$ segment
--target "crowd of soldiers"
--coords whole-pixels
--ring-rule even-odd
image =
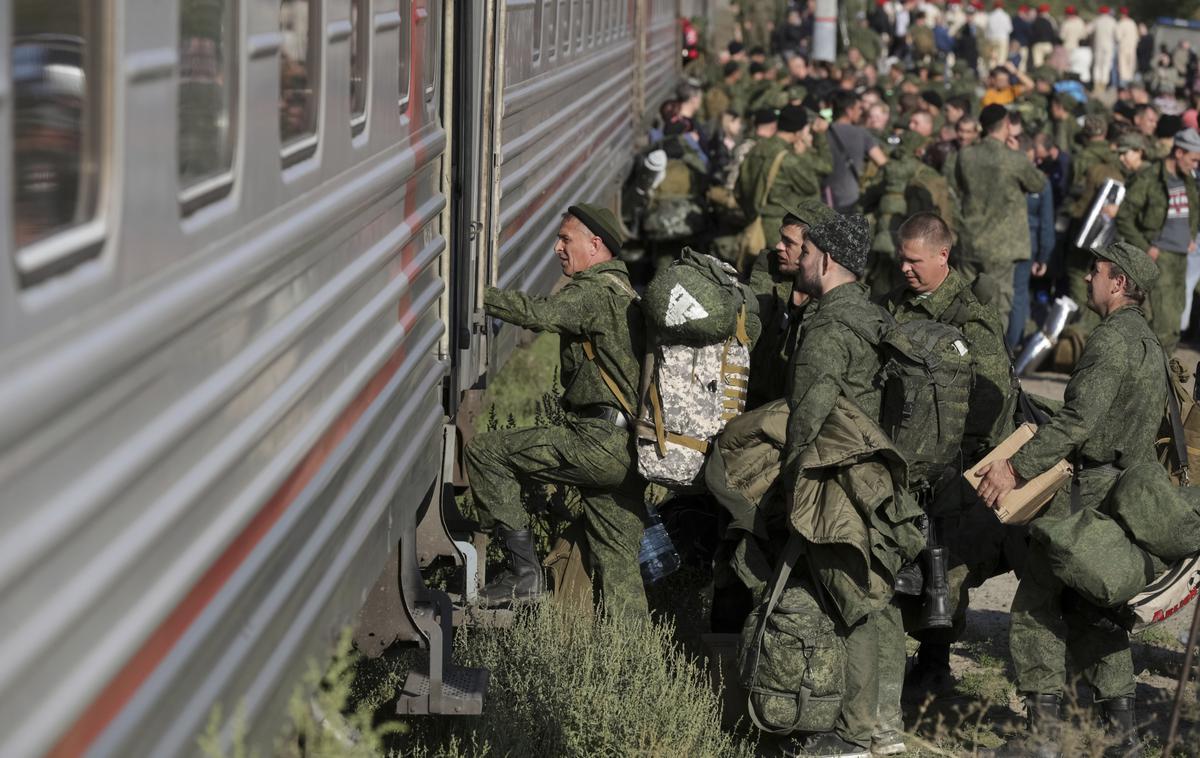
[[[997,755],[1058,755],[1068,652],[1110,730],[1110,755],[1142,755],[1134,714],[1134,672],[1127,633],[1098,608],[1066,589],[1026,527],[1002,524],[991,511],[1015,488],[1066,458],[1075,466],[1073,485],[1058,492],[1040,518],[1053,519],[1103,502],[1124,468],[1158,459],[1155,447],[1168,391],[1167,361],[1189,323],[1192,290],[1200,276],[1196,245],[1200,208],[1195,179],[1200,148],[1194,90],[1195,62],[1186,45],[1142,65],[1144,38],[1124,9],[1085,21],[1071,7],[1060,24],[1043,6],[1010,14],[1001,0],[988,13],[978,4],[884,0],[853,15],[836,61],[810,59],[814,7],[745,2],[735,39],[708,60],[698,60],[661,112],[624,188],[621,212],[581,202],[565,210],[554,251],[569,282],[548,298],[491,288],[484,299],[488,314],[526,329],[558,333],[567,424],[480,434],[465,450],[465,464],[482,519],[505,546],[509,568],[482,591],[486,603],[538,598],[546,588],[520,492],[523,482],[565,483],[580,489],[591,577],[607,612],[647,615],[637,551],[646,517],[642,483],[630,450],[644,345],[633,260],[661,268],[688,246],[731,263],[754,294],[761,330],[751,354],[748,408],[786,399],[788,417],[780,485],[785,493],[796,486],[797,463],[813,445],[834,408],[846,402],[870,418],[881,415],[881,336],[890,324],[924,321],[961,329],[972,364],[965,427],[957,454],[922,496],[922,529],[938,535],[941,563],[924,571],[945,576],[948,623],[923,628],[901,599],[907,568],[888,523],[869,521],[872,545],[890,545],[858,576],[836,552],[807,545],[812,569],[833,602],[849,660],[840,715],[832,731],[789,741],[786,755],[883,756],[904,752],[901,697],[936,697],[952,690],[949,647],[963,632],[969,589],[1010,570],[1021,578],[1012,606],[1010,648],[1031,728]],[[1010,435],[1027,414],[1012,361],[1055,295],[1069,295],[1080,308],[1053,359],[1072,373],[1063,400],[1016,455],[983,467],[977,491],[960,476]],[[727,571],[715,587],[713,626],[737,629],[757,598]],[[1096,216],[1111,219],[1116,238],[1085,248],[1074,243]],[[1091,41],[1093,87],[1067,69],[1076,47]],[[1120,203],[1096,200],[1109,179],[1127,188]],[[901,629],[921,642],[907,670]]]

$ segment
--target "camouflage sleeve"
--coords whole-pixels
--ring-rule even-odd
[[[1138,226],[1137,219],[1141,213],[1147,201],[1147,185],[1144,174],[1138,174],[1130,183],[1126,194],[1118,209],[1115,224],[1118,235],[1124,240],[1144,250],[1150,248],[1150,241]]]
[[[1015,471],[1024,479],[1030,479],[1047,470],[1062,458],[1070,458],[1087,439],[1115,402],[1127,372],[1129,348],[1118,331],[1103,324],[1093,332],[1065,389],[1063,405],[1011,459]]]
[[[788,424],[785,463],[788,469],[802,450],[815,439],[842,391],[840,378],[847,374],[850,362],[850,353],[834,324],[811,331],[796,354],[792,385],[788,390],[788,402],[790,413]]]
[[[822,178],[833,172],[833,158],[827,132],[813,132],[813,141],[810,150],[812,160],[811,164],[814,171]]]
[[[1037,192],[1041,191],[1046,181],[1046,176],[1030,161],[1023,155],[1018,155],[1019,170],[1017,177],[1022,190],[1027,193]]]
[[[820,175],[813,168],[812,160],[800,155],[790,154],[783,160],[779,174],[770,192],[772,202],[789,205],[796,204],[805,199],[816,198],[820,192]]]
[[[535,331],[562,334],[582,334],[589,331],[588,326],[596,310],[595,303],[586,290],[576,282],[569,282],[556,293],[547,297],[529,295],[521,292],[488,287],[485,293],[484,306],[487,314],[501,319],[506,322]]]
[[[963,453],[966,460],[974,463],[1012,432],[1012,406],[1013,394],[1009,356],[1004,341],[1004,332],[996,315],[988,318],[987,314],[976,312],[962,327],[974,356],[976,372],[975,381],[970,398],[963,443]],[[976,306],[981,310],[986,306]]]

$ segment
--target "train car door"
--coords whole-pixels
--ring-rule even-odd
[[[455,413],[463,391],[471,388],[487,369],[487,338],[481,317],[483,289],[487,285],[490,262],[487,258],[489,192],[492,170],[493,72],[496,58],[496,0],[454,0],[446,5],[453,19],[447,34],[446,76],[447,80],[446,112],[450,138],[448,182],[449,214],[448,240],[451,250],[448,281],[450,306],[448,328],[453,367],[447,395],[448,412]]]

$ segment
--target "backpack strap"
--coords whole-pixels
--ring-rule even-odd
[[[783,160],[784,160],[789,149],[785,148],[777,153],[768,171],[765,188],[761,202],[765,203],[781,170]]]
[[[631,405],[621,392],[613,377],[606,371],[597,359],[594,344],[586,336],[581,343],[583,351],[587,360],[595,365],[602,380],[612,393],[624,412],[630,420],[636,419],[636,415]],[[616,274],[606,271],[601,274],[619,289],[630,296],[633,301],[640,302],[640,297],[630,285]]]
[[[743,680],[752,683],[757,680],[756,669],[760,660],[767,622],[780,600],[803,549],[803,539],[798,532],[791,532],[778,565],[766,606],[758,618],[751,644],[755,652],[752,658],[756,671],[743,672]],[[791,725],[776,729],[767,726],[757,712],[752,695],[747,697],[747,711],[754,725],[763,732],[773,734],[786,734],[795,730],[799,723],[806,704],[807,694],[803,689],[796,694],[797,706],[797,721]]]

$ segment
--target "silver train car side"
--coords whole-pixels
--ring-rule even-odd
[[[489,335],[481,315],[481,289],[491,283],[548,292],[559,276],[549,251],[559,212],[579,197],[612,204],[642,121],[678,78],[681,0],[3,0],[0,26],[0,227],[0,441],[0,756],[193,755],[214,704],[245,721],[250,743],[269,751],[306,660],[321,659],[381,585],[399,601],[382,636],[444,650],[445,604],[419,581],[419,525],[436,519],[456,454],[455,420],[463,394],[483,386],[514,348],[513,329]]]

